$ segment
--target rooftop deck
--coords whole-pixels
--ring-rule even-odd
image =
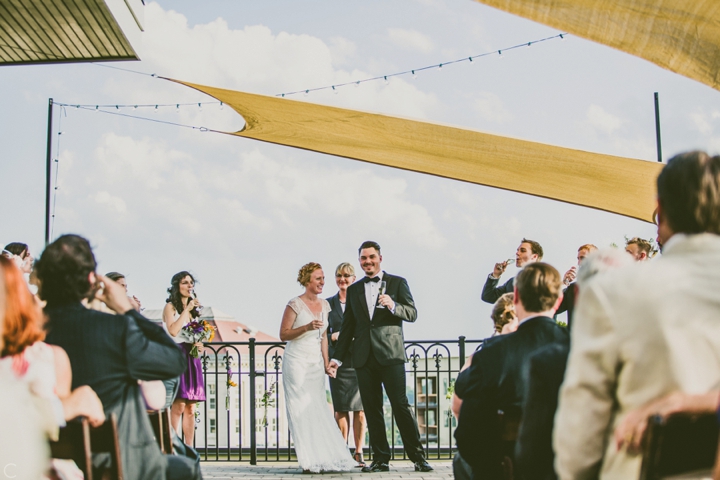
[[[386,473],[365,474],[361,473],[359,468],[352,472],[319,474],[303,474],[297,463],[280,463],[276,462],[253,466],[246,463],[228,462],[201,462],[204,479],[219,479],[228,480],[233,479],[254,480],[284,480],[295,479],[310,480],[314,478],[321,478],[325,480],[335,479],[354,480],[389,480],[393,479],[410,480],[448,480],[453,478],[452,471],[452,463],[448,461],[430,463],[436,471],[427,473],[415,472],[412,463],[408,461],[398,461],[390,463],[390,471]]]

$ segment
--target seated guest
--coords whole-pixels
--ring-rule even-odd
[[[492,336],[502,335],[516,331],[518,326],[518,320],[515,313],[514,302],[514,293],[506,293],[501,296],[494,305],[491,313],[491,317],[493,321],[495,330]]]
[[[657,252],[651,241],[646,240],[639,237],[634,237],[627,240],[626,243],[625,251],[632,256],[635,260],[639,262],[648,260],[654,256]]]
[[[198,468],[185,458],[163,455],[156,443],[137,380],[160,380],[180,375],[186,367],[182,353],[162,328],[146,319],[132,308],[123,288],[111,280],[95,273],[96,262],[88,240],[75,235],[64,235],[46,247],[36,266],[40,287],[39,296],[47,302],[45,312],[48,318],[47,342],[61,347],[68,353],[73,374],[72,382],[74,389],[87,384],[96,391],[103,405],[106,415],[117,414],[121,457],[124,477],[129,480],[200,479]],[[86,309],[81,303],[82,299],[98,297],[115,312],[124,312],[123,316]],[[106,458],[99,456],[93,459],[95,467],[104,467]]]
[[[26,401],[36,426],[44,432],[45,440],[57,440],[59,427],[64,426],[66,421],[81,416],[86,416],[93,426],[101,425],[105,419],[101,401],[89,386],[82,386],[71,392],[71,368],[64,349],[41,342],[45,336],[41,325],[42,313],[23,278],[23,273],[12,260],[0,256],[0,285],[5,285],[2,294],[6,301],[0,307],[0,314],[3,318],[2,345],[0,349],[0,377],[5,398],[6,388],[26,391]],[[44,460],[45,468],[50,464]]]
[[[675,391],[698,394],[716,390],[720,382],[720,303],[718,299],[720,278],[720,157],[710,157],[702,151],[676,155],[664,167],[657,179],[658,231],[664,250],[662,258],[652,262],[599,275],[581,289],[572,332],[572,346],[560,395],[553,436],[557,474],[562,479],[589,478],[638,478],[642,458],[625,448],[617,450],[610,432],[631,412],[651,401]]]
[[[28,245],[20,242],[12,242],[4,247],[5,256],[6,256],[15,260],[18,266],[24,274],[28,274],[32,271],[34,259],[30,252]]]
[[[566,287],[563,292],[563,300],[556,312],[555,318],[562,313],[567,312],[567,325],[570,329],[573,315],[576,298],[576,288],[575,279],[577,272],[577,267],[573,266],[565,274],[562,281]],[[592,252],[597,250],[596,246],[592,244],[586,244],[579,247],[577,254],[577,266],[579,267],[586,257]]]
[[[562,299],[560,275],[554,267],[544,263],[533,263],[524,267],[517,277],[514,286],[514,302],[519,324],[516,332],[491,339],[481,350],[474,354],[471,366],[458,376],[455,389],[459,397],[463,399],[458,425],[455,435],[460,454],[472,466],[473,478],[502,478],[500,460],[506,452],[501,451],[499,437],[498,410],[508,412],[520,410],[524,393],[523,366],[530,354],[542,346],[558,343],[568,344],[568,330],[560,326],[551,317]]]
[[[515,471],[518,477],[524,480],[534,479],[543,480],[557,478],[553,467],[554,457],[552,446],[552,435],[553,423],[557,406],[559,390],[564,376],[569,349],[569,344],[556,343],[541,348],[532,354],[526,363],[524,376],[525,388],[522,418],[515,451]],[[595,251],[583,259],[577,274],[577,287],[580,291],[595,274],[617,267],[632,265],[632,259],[624,252],[616,248],[609,248]]]
[[[510,278],[505,284],[498,286],[499,280],[501,276],[505,271],[511,260],[507,260],[495,264],[493,272],[488,277],[482,290],[481,299],[487,303],[495,303],[503,294],[513,292],[513,286],[514,278]],[[541,261],[543,256],[543,250],[539,243],[532,240],[523,239],[516,252],[515,264],[517,268],[521,268],[530,263]]]

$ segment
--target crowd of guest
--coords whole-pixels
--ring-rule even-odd
[[[482,300],[494,304],[492,317],[496,333],[470,358],[456,380],[452,408],[459,421],[455,434],[459,452],[454,461],[455,478],[508,478],[508,464],[516,479],[639,478],[642,457],[640,453],[650,416],[665,417],[682,412],[691,414],[720,412],[720,168],[720,156],[711,157],[700,151],[672,157],[657,178],[657,244],[662,253],[657,259],[655,243],[637,237],[626,239],[625,251],[586,244],[578,249],[578,265],[562,275],[552,266],[542,262],[543,250],[537,242],[523,238],[514,260],[521,272],[501,285],[497,284],[512,259],[496,263],[483,288]],[[515,420],[517,437],[508,442],[505,429]],[[568,312],[568,324],[555,320],[558,313]],[[516,317],[516,326],[506,319]]]
[[[492,304],[493,334],[466,362],[455,384],[451,408],[458,420],[454,472],[457,479],[504,478],[506,464],[498,459],[511,458],[516,479],[634,478],[640,473],[640,450],[650,416],[719,411],[720,394],[720,158],[694,151],[671,158],[657,179],[657,243],[637,237],[627,239],[625,248],[599,248],[588,242],[577,249],[577,264],[561,275],[554,266],[542,262],[544,251],[537,241],[523,238],[513,258],[496,263],[482,290],[481,299]],[[143,317],[140,299],[128,295],[126,276],[115,271],[101,276],[88,240],[76,235],[64,235],[47,246],[37,262],[25,243],[10,243],[0,255],[0,376],[6,408],[0,409],[0,424],[17,434],[0,436],[0,461],[10,459],[18,478],[36,479],[70,467],[59,462],[50,463],[47,442],[57,439],[58,429],[77,417],[86,417],[92,425],[100,425],[111,415],[117,416],[122,468],[127,479],[201,479],[196,452],[192,449],[196,404],[206,399],[200,360],[190,353],[204,347],[183,334],[183,327],[199,316],[202,305],[194,293],[195,279],[187,270],[172,276],[161,327]],[[344,340],[330,383],[337,425],[347,443],[351,429],[357,465],[364,465],[362,452],[366,421],[349,341]],[[338,293],[330,298],[326,340],[332,360],[344,325],[348,289],[356,280],[353,265],[344,262],[334,270]],[[146,411],[170,407],[175,436],[175,455],[160,452]],[[505,441],[502,422],[514,419],[519,426],[516,440]],[[500,280],[511,262],[520,269],[516,276],[500,285]],[[109,457],[93,457],[94,469],[106,468]],[[394,315],[395,304],[388,298],[388,310]],[[367,292],[377,287],[365,278]],[[567,311],[567,323],[556,317]]]

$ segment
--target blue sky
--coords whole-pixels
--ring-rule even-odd
[[[57,207],[53,236],[70,232],[87,236],[95,246],[101,272],[116,270],[126,273],[130,288],[148,308],[161,308],[172,274],[190,269],[201,280],[196,290],[203,301],[271,334],[276,334],[285,302],[302,291],[295,281],[297,269],[310,260],[325,266],[328,297],[336,292],[332,274],[338,262],[356,262],[358,244],[369,238],[382,244],[385,270],[407,277],[419,309],[418,322],[405,328],[406,338],[481,338],[490,334],[489,306],[480,301],[480,290],[494,262],[510,258],[523,235],[541,242],[548,260],[562,272],[573,265],[578,245],[622,243],[624,235],[654,237],[654,226],[630,219],[538,198],[226,136],[68,108],[55,116],[55,156],[59,159]],[[553,35],[561,32],[467,0],[204,2],[176,1],[149,2],[145,9],[142,61],[113,65],[194,82],[264,94],[293,91],[406,70],[491,51]],[[495,56],[384,82],[295,97],[300,100],[416,118],[561,146],[654,161],[655,155],[653,92],[660,92],[664,157],[693,148],[720,152],[720,95],[713,89],[607,47],[570,36],[564,41],[555,40]],[[0,68],[2,172],[0,243],[25,240],[35,252],[41,251],[44,231],[44,171],[47,99],[74,104],[151,104],[213,101],[197,92],[159,79],[86,64]],[[206,107],[127,112],[161,120],[232,131],[240,128],[243,120],[228,108]]]

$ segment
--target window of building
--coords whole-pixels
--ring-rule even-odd
[[[209,400],[209,407],[212,411],[213,410],[216,408],[216,399],[213,397],[212,396]]]
[[[215,384],[211,383],[210,383],[206,386],[208,386],[208,394],[211,395],[215,395]]]
[[[239,433],[240,431],[240,426],[239,419],[236,419],[235,422],[235,433]]]
[[[210,429],[210,433],[215,433],[216,431],[216,423],[215,419],[210,419],[209,422]]]

